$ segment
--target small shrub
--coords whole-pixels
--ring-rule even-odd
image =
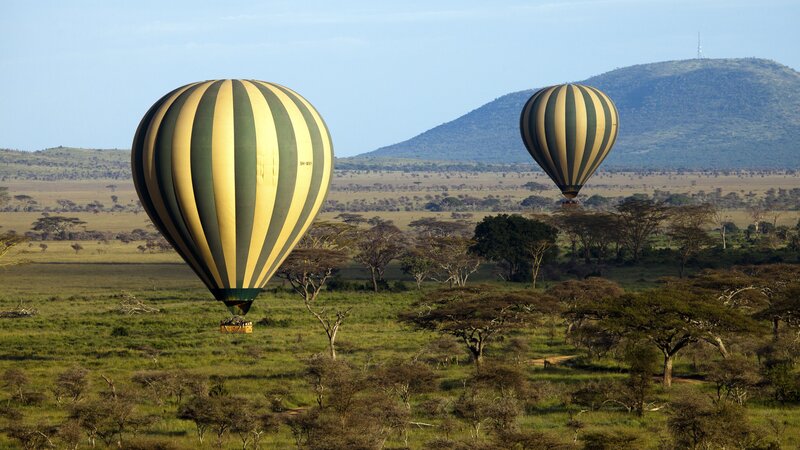
[[[63,372],[58,375],[53,390],[57,403],[60,403],[62,399],[67,398],[74,402],[78,400],[84,392],[88,385],[87,374],[88,376],[88,370],[78,367],[74,367]]]
[[[728,448],[761,449],[778,448],[775,443],[770,441],[763,432],[754,428],[749,424],[744,408],[734,403],[721,401],[715,402],[708,396],[692,391],[686,391],[676,396],[670,405],[670,415],[667,421],[667,425],[675,448]]]
[[[400,280],[396,281],[391,284],[390,292],[405,292],[409,291],[409,287],[404,281]]]
[[[292,326],[292,320],[288,318],[282,318],[278,319],[271,317],[266,316],[256,322],[256,325],[263,327],[276,328],[287,328]]]
[[[112,337],[122,337],[129,336],[129,332],[127,328],[122,326],[117,326],[112,329],[111,334]]]

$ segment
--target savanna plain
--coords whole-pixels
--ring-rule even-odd
[[[66,177],[50,171],[6,172],[2,179],[0,282],[0,448],[130,448],[153,449],[232,448],[639,449],[800,449],[800,178],[797,172],[599,172],[582,191],[582,208],[563,208],[546,175],[509,167],[422,171],[398,166],[337,169],[325,208],[311,234],[259,296],[246,318],[253,322],[253,334],[220,334],[219,323],[229,315],[151,225],[128,177]]]

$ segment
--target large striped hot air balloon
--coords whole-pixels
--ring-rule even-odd
[[[309,227],[320,209],[327,194],[333,167],[332,143],[325,123],[311,104],[294,91],[276,84],[252,80],[212,80],[183,86],[165,95],[150,108],[137,128],[132,147],[132,169],[135,185],[143,206],[155,225],[205,284],[217,300],[223,301],[232,313],[245,315],[251,303]]]
[[[523,142],[534,159],[549,176],[568,199],[574,199],[582,187],[596,170],[612,148],[617,136],[618,126],[618,113],[613,103],[607,95],[595,88],[578,84],[564,84],[541,89],[533,94],[524,107],[521,114],[520,126]]]

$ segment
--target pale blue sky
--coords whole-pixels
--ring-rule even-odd
[[[169,90],[189,82],[214,78],[253,78],[276,82],[297,90],[317,107],[330,127],[337,156],[348,156],[407,139],[509,92],[582,79],[627,65],[695,57],[699,30],[705,57],[763,57],[800,69],[800,0],[724,0],[442,1],[196,1],[0,1],[0,86],[0,147],[33,150],[60,145],[99,148],[128,148],[138,122],[152,103]]]

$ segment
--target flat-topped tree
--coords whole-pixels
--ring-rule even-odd
[[[745,332],[753,330],[755,325],[752,319],[742,312],[726,306],[713,295],[691,292],[676,286],[667,286],[662,288],[626,294],[619,297],[611,297],[586,306],[576,308],[575,312],[579,313],[588,311],[598,319],[598,323],[602,328],[629,339],[637,339],[649,341],[663,353],[663,385],[671,387],[674,358],[682,349],[711,335],[718,335],[725,332]]]
[[[85,222],[76,217],[55,216],[43,215],[32,224],[32,230],[40,232],[43,239],[64,240],[69,239],[70,232],[78,226],[85,225]]]
[[[583,280],[568,280],[552,285],[546,292],[560,302],[565,311],[564,317],[567,323],[567,336],[575,328],[580,327],[585,320],[592,318],[572,313],[574,311],[583,307],[605,299],[618,297],[624,294],[623,288],[613,281],[597,277],[593,277]]]
[[[504,291],[489,285],[475,285],[475,286],[436,290],[428,294],[421,300],[412,305],[413,309],[403,312],[399,316],[401,320],[419,329],[435,331],[454,336],[465,344],[479,370],[482,366],[485,347],[491,342],[513,330],[533,326],[537,318],[543,314],[556,312],[558,308],[557,303],[552,297],[532,291]]]

